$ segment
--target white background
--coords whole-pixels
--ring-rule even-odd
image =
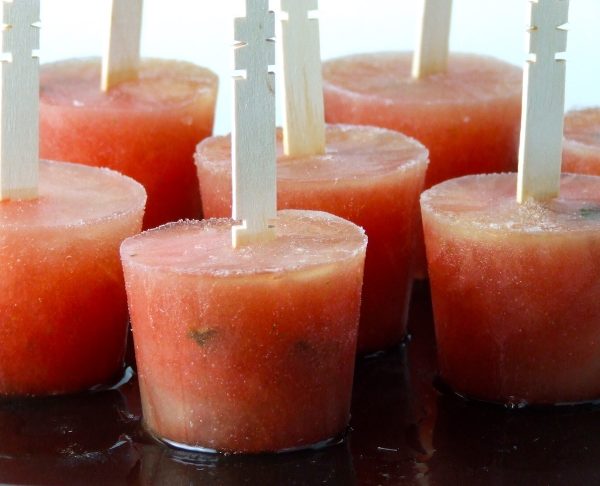
[[[212,69],[221,77],[221,88],[217,113],[216,133],[224,133],[230,130],[232,17],[243,12],[244,0],[145,0],[142,52],[144,56],[174,58],[188,60]],[[351,53],[387,50],[412,50],[414,45],[418,0],[320,0],[322,59]],[[525,56],[524,31],[526,24],[527,0],[455,0],[450,49],[489,54],[521,66]],[[109,0],[41,0],[42,18],[41,56],[43,62],[72,57],[101,55],[105,41],[107,15]],[[571,0],[567,88],[567,108],[600,104],[600,0]]]

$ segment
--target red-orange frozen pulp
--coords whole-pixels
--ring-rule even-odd
[[[88,59],[59,62],[42,66],[40,100],[40,148],[42,157],[51,160],[63,160],[101,167],[109,167],[135,179],[144,185],[148,194],[148,202],[144,225],[145,229],[184,218],[197,218],[201,215],[197,181],[193,163],[193,155],[196,143],[212,134],[218,79],[216,75],[205,69],[185,62],[158,60],[144,60],[140,68],[139,79],[116,86],[107,93],[100,91],[100,60]]]
[[[0,260],[3,264],[0,283],[0,396],[46,395],[79,391],[106,383],[122,371],[128,318],[124,284],[119,258],[119,246],[122,240],[140,232],[146,196],[143,187],[134,181],[109,170],[54,162],[41,162],[39,198],[31,201],[4,201],[0,203]]]
[[[176,445],[222,451],[254,453],[304,447],[339,436],[348,424],[366,240],[364,232],[351,223],[325,213],[301,211],[281,211],[276,222],[277,239],[233,250],[231,243],[231,220],[220,219],[170,224],[125,241],[121,248],[134,335],[145,424],[155,435]]]
[[[406,317],[412,281],[413,246],[418,215],[418,197],[422,189],[428,158],[427,150],[419,143],[396,132],[379,128],[339,125],[326,127],[327,150],[325,155],[305,157],[287,157],[282,154],[281,131],[278,135],[278,204],[279,208],[322,210],[347,219],[364,228],[369,238],[365,271],[365,279],[357,350],[361,353],[381,350],[399,343],[406,334]],[[204,214],[209,217],[227,217],[231,215],[231,145],[229,137],[212,137],[199,145],[196,155]]]
[[[600,175],[600,108],[590,108],[582,110],[568,112],[565,118],[565,128],[564,132],[565,136],[563,158],[563,171],[577,173],[596,175]]]
[[[441,377],[457,392],[479,399],[509,403],[549,404],[586,401],[600,398],[600,206],[600,177],[570,174],[562,175],[561,196],[545,203],[531,202],[520,205],[516,202],[516,174],[469,176],[443,183],[424,193],[421,201],[434,311]]]

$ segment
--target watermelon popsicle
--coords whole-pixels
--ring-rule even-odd
[[[128,320],[126,298],[118,251],[121,240],[140,232],[146,196],[143,187],[134,181],[115,172],[73,164],[42,162],[40,166],[39,198],[31,200],[8,200],[0,203],[0,258],[3,263],[3,277],[0,284],[0,396],[46,395],[75,392],[108,383],[122,374]]]
[[[563,171],[570,172],[594,175],[600,175],[600,108],[586,108],[588,109],[576,110],[567,113],[565,119],[565,135],[563,157]]]
[[[364,228],[369,236],[358,343],[358,353],[372,352],[387,348],[400,342],[406,334],[406,316],[412,282],[413,240],[418,219],[418,198],[422,188],[428,161],[427,150],[417,142],[398,133],[378,128],[340,125],[329,125],[326,130],[326,154],[313,156],[291,157],[283,155],[282,132],[278,131],[278,204],[280,208],[297,208],[326,211],[347,219]],[[196,157],[204,214],[208,217],[225,217],[231,214],[231,143],[229,137],[214,137],[205,140],[198,146]]]
[[[145,424],[157,436],[175,445],[231,452],[262,452],[304,447],[339,437],[348,423],[366,238],[363,232],[353,224],[324,213],[287,211],[278,213],[276,240],[235,249],[231,247],[231,221],[225,219],[168,225],[125,241],[121,249],[127,285],[140,382]]]
[[[212,133],[218,78],[208,70],[184,62],[161,60],[146,60],[141,62],[136,79],[123,82],[105,93],[99,90],[100,60],[86,59],[60,62],[43,66],[41,74],[40,137],[40,151],[43,158],[75,162],[93,166],[108,167],[126,174],[144,185],[148,193],[148,206],[144,222],[145,229],[183,218],[199,217],[200,202],[193,160],[194,147],[201,140]]]
[[[468,396],[498,402],[549,404],[590,400],[600,398],[600,282],[597,275],[600,264],[600,177],[563,174],[560,197],[541,203],[533,201],[520,205],[515,200],[516,175],[470,176],[446,182],[425,192],[422,197],[423,218],[436,325],[440,374],[453,389]]]
[[[444,180],[468,174],[512,171],[516,169],[521,91],[521,73],[517,67],[489,57],[454,53],[449,56],[446,70],[415,79],[411,75],[413,54],[406,52],[355,55],[332,60],[324,64],[325,116],[329,123],[349,123],[379,126],[399,131],[417,139],[430,150],[430,159],[424,189],[428,188]],[[421,224],[415,246],[416,258],[415,276],[424,278],[426,265]]]

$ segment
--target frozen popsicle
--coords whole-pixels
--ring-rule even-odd
[[[145,229],[183,218],[200,217],[200,201],[193,161],[194,148],[198,142],[212,133],[218,81],[216,75],[208,70],[186,62],[150,59],[135,62],[136,46],[139,58],[139,33],[134,26],[139,24],[139,0],[114,0],[115,20],[123,13],[119,9],[135,8],[126,11],[134,21],[122,23],[112,22],[112,29],[123,28],[129,42],[115,34],[111,45],[120,40],[117,46],[105,56],[105,66],[108,58],[117,66],[112,69],[117,73],[107,80],[107,67],[102,72],[100,59],[69,60],[43,66],[41,76],[41,130],[40,149],[42,158],[67,161],[102,167],[109,167],[133,178],[144,185],[148,194],[148,205],[144,222]],[[107,91],[100,90],[101,77],[105,80]],[[134,67],[128,70],[122,67],[134,63]]]
[[[600,175],[600,108],[586,108],[588,109],[576,110],[567,113],[565,119],[565,134],[563,158],[563,171],[568,172],[596,175]]]
[[[531,3],[531,20],[529,34],[529,57],[526,70],[519,174],[469,176],[445,182],[425,192],[421,201],[435,318],[441,377],[458,393],[484,400],[514,404],[551,404],[592,400],[600,398],[600,279],[600,177],[574,174],[560,174],[563,126],[566,34],[564,30],[568,14],[568,1],[545,0]]]
[[[423,218],[435,315],[439,362],[441,376],[454,390],[471,397],[515,404],[573,402],[600,398],[600,287],[600,177],[570,174],[562,176],[560,197],[546,202],[533,201],[520,205],[515,200],[516,174],[495,175],[469,176],[443,183],[424,193],[422,200]]]
[[[109,170],[38,160],[38,114],[39,65],[31,50],[38,47],[39,35],[35,22],[39,16],[39,1],[16,0],[11,3],[1,2],[0,7],[5,27],[2,33],[2,45],[11,55],[1,66],[0,199],[0,259],[3,268],[0,288],[0,397],[59,394],[78,391],[105,384],[122,372],[126,340],[127,318],[126,294],[119,264],[119,245],[122,240],[140,231],[146,195],[143,187],[134,181]]]
[[[491,57],[462,53],[448,54],[448,37],[450,26],[451,0],[423,0],[423,18],[420,22],[419,39],[415,52],[392,52],[351,55],[325,62],[323,70],[326,120],[330,123],[348,123],[378,126],[399,131],[422,142],[430,150],[430,161],[425,182],[425,189],[445,180],[469,174],[513,171],[517,168],[518,137],[521,95],[521,69]],[[423,278],[426,267],[422,234],[416,244],[417,262],[416,275]]]
[[[42,162],[39,171],[39,198],[32,200],[8,200],[0,203],[0,260],[4,263],[0,287],[0,395],[45,395],[80,391],[109,382],[122,374],[128,320],[125,290],[119,259],[119,244],[126,238],[140,232],[146,195],[143,187],[131,179],[112,171],[73,164]]]
[[[235,81],[233,171],[233,218],[169,224],[125,241],[121,249],[134,335],[145,424],[153,434],[169,444],[181,448],[243,453],[273,452],[338,442],[348,424],[365,254],[367,241],[364,231],[352,223],[327,213],[307,211],[276,211],[274,78],[267,68],[274,60],[273,37],[274,21],[266,0],[247,0],[245,18],[236,19],[236,70],[245,70]]]
[[[233,249],[231,245],[231,221],[225,219],[165,226],[126,241],[122,249],[136,349],[145,422],[151,431],[172,443],[230,452],[260,452],[302,447],[340,437],[348,421],[366,236],[355,225],[322,212],[279,212],[276,238],[266,243]]]

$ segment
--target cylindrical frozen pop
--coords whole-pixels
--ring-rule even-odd
[[[353,224],[331,215],[317,212],[282,211],[276,220],[276,239],[237,248],[231,246],[231,220],[211,220],[171,224],[126,240],[121,249],[133,328],[145,421],[148,428],[161,439],[178,446],[222,451],[256,453],[299,448],[338,439],[348,423],[365,252],[367,241],[363,231]]]
[[[490,401],[518,404],[549,404],[591,400],[600,398],[600,287],[600,177],[568,174],[562,176],[561,195],[549,201],[518,204],[515,199],[516,174],[470,176],[442,183],[422,195],[422,210],[435,318],[441,376],[453,389],[467,396]]]
[[[143,187],[129,178],[108,170],[55,162],[41,162],[40,167],[39,198],[30,200],[8,200],[0,203],[0,260],[4,263],[0,287],[0,396],[47,395],[80,391],[111,382],[122,373],[128,320],[125,289],[119,258],[119,246],[123,239],[140,232],[146,196]]]
[[[478,55],[453,53],[449,57],[446,71],[416,79],[411,76],[412,54],[407,52],[393,53],[359,54],[324,62],[325,115],[328,122],[370,125],[396,130],[416,139],[425,145],[431,154],[425,181],[425,189],[445,180],[469,174],[514,171],[517,166],[521,96],[521,72],[519,68],[492,58]],[[425,276],[425,261],[422,233],[419,226],[419,236],[416,241],[416,276]]]

